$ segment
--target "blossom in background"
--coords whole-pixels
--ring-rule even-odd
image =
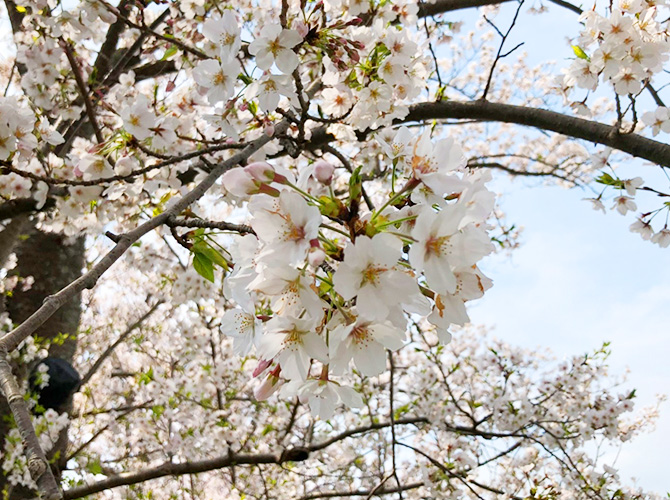
[[[269,70],[274,63],[281,72],[285,74],[290,74],[295,70],[299,63],[298,55],[292,49],[302,42],[302,38],[297,31],[289,29],[283,29],[279,24],[270,24],[263,27],[260,32],[260,36],[254,39],[249,45],[249,53],[255,56],[256,65],[262,70]]]
[[[224,63],[214,60],[208,60],[200,61],[193,71],[193,77],[196,83],[207,90],[207,97],[211,105],[222,101],[226,101],[232,96],[237,77],[241,69],[240,63],[236,60],[228,61]]]
[[[236,57],[241,47],[240,30],[234,11],[227,8],[224,12],[221,17],[212,17],[204,22],[202,31],[204,36],[218,47],[220,57],[222,62],[229,62]]]

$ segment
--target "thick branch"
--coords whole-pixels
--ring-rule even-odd
[[[432,3],[420,3],[418,17],[420,18],[433,16],[448,12],[470,8],[492,5],[496,5],[513,1],[511,0],[438,0]],[[550,2],[572,11],[578,14],[582,14],[582,9],[564,0],[549,0]]]
[[[358,496],[363,496],[369,498],[372,496],[381,496],[415,489],[423,486],[424,482],[416,482],[407,484],[394,488],[374,490],[359,490],[343,492],[329,492],[308,494],[299,498],[298,500],[312,500],[322,498],[351,497]]]
[[[76,487],[64,492],[63,500],[72,500],[113,488],[135,484],[162,477],[189,474],[195,474],[228,467],[239,465],[281,464],[286,462],[306,459],[310,453],[321,450],[351,436],[375,430],[390,427],[390,422],[374,424],[347,430],[321,443],[315,444],[305,448],[298,448],[288,449],[279,455],[269,454],[230,454],[215,458],[192,462],[177,463],[165,463],[153,468],[134,473],[124,473],[89,485]],[[396,425],[428,422],[427,418],[418,417],[395,420]]]
[[[615,127],[542,109],[480,101],[465,102],[451,101],[442,101],[438,102],[423,103],[412,106],[409,114],[400,122],[424,121],[435,119],[476,119],[484,121],[495,121],[529,126],[604,145],[663,166],[670,166],[670,146],[635,134],[621,134]]]

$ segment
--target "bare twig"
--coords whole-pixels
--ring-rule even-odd
[[[97,140],[99,144],[105,141],[97,121],[94,108],[89,95],[87,87],[83,79],[80,68],[73,52],[71,45],[66,41],[61,39],[61,46],[64,50],[73,72],[78,89],[83,100],[88,118]]]
[[[505,34],[503,34],[485,15],[484,18],[488,24],[490,24],[501,37],[501,41],[496,55],[491,67],[483,94],[480,99],[485,100],[489,91],[496,66],[499,60],[509,55],[523,44],[522,42],[509,51],[502,55],[502,50],[507,39],[515,25],[524,2],[524,0],[520,0],[518,3],[517,9],[510,25]]]
[[[201,228],[216,229],[241,233],[256,234],[250,226],[242,224],[236,224],[223,221],[213,221],[198,219],[188,219],[172,217],[166,221],[166,224],[171,227],[182,227]]]

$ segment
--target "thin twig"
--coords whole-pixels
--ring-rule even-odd
[[[64,50],[73,72],[78,89],[83,100],[88,118],[99,145],[105,141],[97,121],[94,108],[89,95],[87,87],[83,79],[80,68],[75,57],[70,44],[61,38],[61,46]]]
[[[483,94],[480,99],[485,101],[490,88],[495,68],[499,60],[509,55],[523,44],[523,42],[504,54],[502,54],[503,47],[511,31],[515,25],[522,6],[523,6],[524,0],[520,0],[518,4],[516,12],[510,25],[506,33],[504,35],[485,15],[484,19],[488,22],[502,38],[495,58],[492,64]]]
[[[142,325],[147,318],[153,314],[160,305],[165,302],[162,300],[158,300],[150,309],[131,325],[127,327],[125,331],[119,336],[117,340],[108,347],[98,358],[88,371],[82,378],[80,385],[83,387],[87,384],[103,363],[111,354],[117,346],[121,344],[131,333]]]

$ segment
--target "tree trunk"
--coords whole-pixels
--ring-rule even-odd
[[[84,266],[84,239],[80,237],[72,240],[60,234],[43,232],[24,222],[19,229],[28,236],[13,247],[18,259],[17,267],[11,272],[22,277],[33,276],[34,282],[30,289],[22,291],[20,284],[10,298],[6,299],[6,309],[13,323],[20,324],[39,308],[46,297],[56,292],[79,277]],[[49,347],[49,355],[71,362],[76,349],[77,336],[81,312],[81,296],[65,305],[35,332],[35,336],[45,340],[53,341]],[[48,457],[52,458],[56,452],[60,457],[52,467],[58,481],[60,478],[60,471],[65,465],[66,450],[68,442],[66,428]],[[10,412],[5,399],[1,397],[0,408],[0,443],[4,443],[4,438],[9,428],[2,417]],[[11,488],[10,499],[33,498],[35,494],[21,488]],[[26,378],[29,371],[28,366],[17,366],[15,374],[20,381]],[[0,491],[6,491],[10,485],[6,483],[5,476],[0,476]]]

